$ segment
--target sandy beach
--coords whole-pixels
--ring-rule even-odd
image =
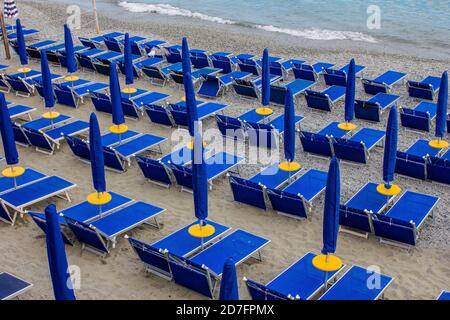
[[[408,79],[420,79],[428,75],[439,75],[450,67],[450,60],[430,58],[410,52],[395,52],[381,43],[376,46],[362,44],[346,50],[345,41],[335,43],[315,41],[225,25],[219,26],[205,22],[195,23],[176,18],[155,18],[152,23],[139,24],[130,12],[120,21],[105,16],[100,12],[101,32],[120,31],[153,39],[161,39],[178,44],[183,36],[188,37],[191,47],[217,51],[244,52],[261,55],[264,48],[268,47],[271,55],[287,58],[301,58],[308,61],[331,61],[340,66],[347,64],[353,56],[359,64],[367,66],[363,77],[373,77],[389,69],[408,73]],[[407,250],[382,244],[373,236],[367,240],[343,233],[339,235],[337,253],[347,265],[378,266],[382,272],[393,277],[394,281],[385,294],[386,299],[434,299],[441,290],[450,290],[450,187],[397,176],[396,181],[403,189],[439,196],[440,200],[433,217],[424,222],[417,247]],[[235,229],[240,228],[268,238],[272,242],[262,251],[264,261],[240,265],[237,270],[239,279],[246,277],[265,283],[309,251],[319,252],[322,247],[322,229],[323,195],[316,201],[309,220],[300,221],[233,202],[228,179],[219,179],[209,194],[210,218]],[[122,238],[107,258],[101,258],[88,252],[81,253],[80,244],[66,248],[69,264],[79,266],[81,273],[81,287],[75,292],[78,299],[205,299],[201,295],[145,272],[144,268],[126,240]],[[44,234],[26,215],[12,227],[0,222],[0,271],[10,271],[32,282],[34,286],[21,299],[54,299],[48,268]],[[140,226],[129,234],[150,244],[194,220],[192,195],[176,188],[164,189],[146,181],[135,163],[124,173],[106,172],[108,189],[165,208],[166,212],[158,218],[163,228],[159,230]],[[21,164],[51,175],[58,175],[78,184],[70,193],[73,203],[84,201],[86,195],[93,192],[90,167],[75,158],[64,142],[61,149],[51,156],[38,153],[32,148],[18,147]],[[65,7],[37,1],[20,1],[19,7],[22,24],[42,30],[41,38],[61,40],[66,17]],[[368,165],[341,164],[341,203],[345,202],[368,181],[381,182],[383,148],[372,150]],[[306,110],[304,97],[300,99],[295,112],[303,115],[302,130],[315,131],[331,121],[337,121],[343,118],[342,102],[332,113],[322,113]],[[144,117],[137,121],[127,120],[130,129],[169,138],[162,146],[164,155],[172,150],[170,138],[175,129],[157,126]],[[230,92],[216,101],[228,104],[225,114],[234,116],[258,106],[258,102],[239,99],[235,94]],[[182,89],[172,84],[162,87],[151,85],[144,77],[136,81],[135,87],[171,94],[170,102],[177,102],[184,95]],[[314,168],[327,171],[329,161],[304,155],[297,138],[297,158],[305,169]],[[88,98],[86,103],[75,109],[57,105],[57,110],[78,119],[87,120],[94,109]],[[404,150],[419,138],[430,139],[433,135],[406,131],[400,126],[399,135],[399,149]],[[10,94],[5,95],[8,101],[37,107],[34,118],[43,112],[43,104],[39,97],[23,98]],[[399,106],[414,106],[416,101],[407,97],[404,84],[395,87],[393,93],[402,95]],[[50,203],[55,203],[60,210],[71,205],[59,198],[30,207],[32,211],[41,211]],[[387,117],[385,113],[380,124],[356,120],[358,126],[385,130]],[[249,177],[260,169],[262,165],[243,165],[238,168],[242,177]],[[73,32],[74,37],[95,35],[92,22]],[[82,78],[108,83],[108,77],[83,71],[79,73]],[[111,116],[98,113],[102,133],[106,132],[111,124]],[[1,62],[10,65],[10,70],[15,70],[19,65],[18,57],[13,52],[13,60]],[[238,281],[241,299],[249,299],[244,281]],[[209,118],[203,124],[204,128],[216,127],[215,119]],[[357,98],[366,98],[359,80],[357,86]],[[40,69],[39,61],[30,60],[30,68]],[[63,74],[67,71],[53,65],[52,72]],[[282,107],[274,107],[276,113],[282,113]],[[324,89],[323,81],[315,89]],[[83,19],[91,21],[92,17],[83,15]]]

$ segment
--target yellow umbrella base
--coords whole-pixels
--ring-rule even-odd
[[[69,75],[71,76],[66,76],[64,79],[65,81],[72,82],[79,80],[79,77],[74,75]]]
[[[124,124],[119,124],[121,125],[114,125],[110,127],[110,132],[117,134],[121,134],[127,132],[128,130],[128,126]]]
[[[105,192],[97,193],[99,192],[95,192],[87,196],[87,198],[86,198],[88,202],[89,203],[93,205],[103,205],[108,203],[111,201],[112,197],[109,193]]]
[[[48,119],[54,119],[60,116],[60,113],[55,111],[51,111],[47,112],[43,114],[42,115],[43,118]]]
[[[338,128],[343,130],[350,131],[354,130],[358,127],[354,124],[349,122],[343,122],[345,123],[340,123],[338,126]]]
[[[128,94],[132,94],[137,92],[137,89],[135,88],[129,87],[131,88],[125,88],[120,91],[123,93]]]
[[[328,272],[332,272],[338,270],[342,267],[342,262],[340,258],[334,255],[323,255],[323,254],[315,257],[312,261],[313,266],[317,269],[323,271]]]
[[[447,141],[443,140],[432,140],[429,142],[429,146],[433,148],[440,149],[444,149],[449,147],[449,143]]]
[[[301,167],[301,165],[297,162],[292,162],[284,161],[280,163],[278,167],[280,168],[278,169],[289,172],[298,171]]]
[[[27,73],[31,71],[31,68],[26,67],[23,67],[16,70],[19,72],[22,73]]]
[[[256,113],[262,115],[269,115],[273,113],[273,110],[270,108],[265,107],[261,107],[256,109]]]
[[[376,189],[378,193],[388,196],[392,196],[397,195],[401,192],[401,188],[399,186],[395,185],[391,185],[391,187],[387,189],[384,183],[382,183],[378,185]]]
[[[194,146],[194,142],[193,140],[191,141],[187,144],[187,148],[190,150],[192,150]],[[205,148],[207,146],[206,141],[203,141],[203,147]]]
[[[206,225],[202,226],[199,224],[193,224],[188,230],[189,234],[194,237],[199,238],[203,238],[208,237],[214,234],[215,232],[215,228],[211,225]]]
[[[25,170],[24,168],[19,166],[14,166],[16,167],[11,167],[5,168],[2,172],[3,177],[12,178],[18,177],[24,174]]]

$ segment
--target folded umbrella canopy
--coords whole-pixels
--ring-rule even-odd
[[[392,106],[390,110],[386,130],[386,134],[384,150],[383,163],[383,179],[384,183],[377,186],[377,191],[382,194],[391,196],[399,194],[401,191],[400,187],[399,187],[390,183],[394,180],[394,174],[396,162],[396,158],[398,139],[398,125],[397,110],[396,106]]]
[[[191,73],[191,66],[190,55],[190,51],[187,38],[183,36],[182,41],[182,70],[183,74],[190,73]]]
[[[345,122],[338,125],[340,129],[350,131],[355,129],[356,125],[350,122],[354,119],[355,92],[356,88],[355,60],[352,59],[349,65],[347,77],[347,83],[345,95],[345,106],[344,110],[345,114]]]
[[[219,300],[239,300],[238,284],[237,280],[236,269],[235,264],[232,258],[226,259],[223,269],[221,282],[220,289]]]
[[[41,51],[41,67],[42,81],[43,95],[45,107],[49,109],[49,111],[43,114],[43,117],[49,119],[53,119],[59,116],[59,113],[52,110],[55,104],[55,98],[53,90],[52,82],[52,78],[49,66],[45,49]]]
[[[132,55],[131,46],[130,42],[129,35],[128,33],[125,34],[124,47],[124,60],[125,82],[127,86],[128,86],[134,83],[134,71]],[[132,93],[136,91],[136,89],[127,87],[129,88],[124,89],[124,93]]]
[[[70,275],[68,269],[68,265],[64,243],[61,233],[59,215],[54,204],[50,204],[45,208],[46,226],[46,236],[47,252],[49,267],[53,288],[54,295],[56,300],[74,300],[76,299],[70,279]]]
[[[437,105],[436,121],[435,136],[438,139],[430,141],[430,146],[436,148],[440,149],[449,147],[449,143],[442,139],[445,137],[446,127],[446,122],[448,106],[448,72],[446,71],[442,74],[439,91]]]
[[[191,74],[188,72],[183,75],[184,89],[185,90],[186,106],[188,121],[188,126],[190,137],[194,137],[195,133],[199,128],[198,119],[197,106],[194,89],[192,81]]]
[[[73,41],[72,35],[69,27],[66,23],[64,26],[64,42],[67,64],[67,69],[69,74],[75,73],[77,70],[77,62],[75,56]],[[74,76],[70,76],[65,79],[68,81],[73,81],[77,80]]]
[[[261,89],[261,104],[263,106],[255,111],[259,114],[266,115],[272,114],[273,110],[268,107],[270,103],[270,72],[269,57],[269,53],[266,47],[263,52],[262,62]]]
[[[16,19],[16,31],[17,37],[16,39],[18,48],[18,52],[20,60],[21,65],[24,66],[28,64],[28,58],[26,50],[26,45],[23,31],[20,19]],[[30,69],[28,68],[23,67],[19,69],[19,72],[21,72],[25,73],[30,71]]]
[[[109,85],[110,87],[110,97],[112,109],[112,118],[113,126],[110,127],[110,131],[120,135],[128,130],[128,126],[124,124],[125,121],[122,104],[122,98],[118,76],[117,71],[117,67],[115,62],[111,62],[110,67]]]

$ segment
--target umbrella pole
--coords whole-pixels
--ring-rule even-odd
[[[202,220],[199,220],[200,235],[201,234],[202,234]],[[201,250],[203,250],[204,243],[204,239],[202,235],[201,239]]]
[[[13,173],[14,178],[13,176],[14,188],[15,189],[17,189],[17,182],[16,177]],[[10,168],[12,173],[14,172],[14,167],[12,164]]]
[[[325,271],[324,287],[326,291],[327,289],[328,275],[328,271]],[[325,258],[326,263],[328,263],[329,254],[327,252],[326,256],[326,260]]]

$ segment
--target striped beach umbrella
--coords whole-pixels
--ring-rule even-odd
[[[7,18],[14,18],[18,16],[18,10],[16,5],[15,0],[4,0],[4,17]]]

